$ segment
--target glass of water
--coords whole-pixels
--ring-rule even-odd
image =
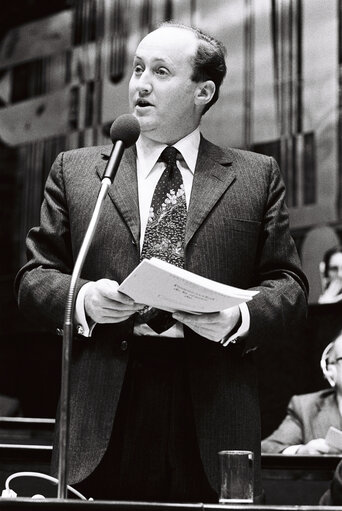
[[[220,475],[220,490],[219,503],[225,504],[236,503],[253,503],[254,486],[253,463],[253,451],[237,450],[227,450],[218,452],[219,459]]]

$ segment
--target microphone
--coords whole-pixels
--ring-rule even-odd
[[[110,129],[110,137],[113,143],[113,147],[101,180],[108,177],[112,184],[118,168],[123,155],[124,150],[134,144],[140,135],[140,126],[138,120],[132,114],[123,114],[114,121]]]

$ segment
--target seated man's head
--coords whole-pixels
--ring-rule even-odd
[[[321,367],[324,375],[332,387],[335,387],[337,392],[340,392],[342,395],[342,331],[336,339],[327,346],[323,352],[321,360]]]

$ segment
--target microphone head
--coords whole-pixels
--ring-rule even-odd
[[[134,144],[138,138],[140,134],[140,126],[138,120],[133,115],[129,114],[124,114],[115,119],[110,129],[110,137],[113,144],[119,140],[123,142],[125,148],[127,148]]]

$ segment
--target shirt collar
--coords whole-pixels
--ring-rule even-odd
[[[139,164],[139,168],[146,178],[156,163],[159,157],[167,144],[156,142],[146,138],[147,137],[140,136],[136,144],[137,153],[137,157]],[[172,145],[179,150],[187,165],[191,172],[194,173],[196,164],[200,140],[200,132],[199,127],[192,132],[174,144]]]

